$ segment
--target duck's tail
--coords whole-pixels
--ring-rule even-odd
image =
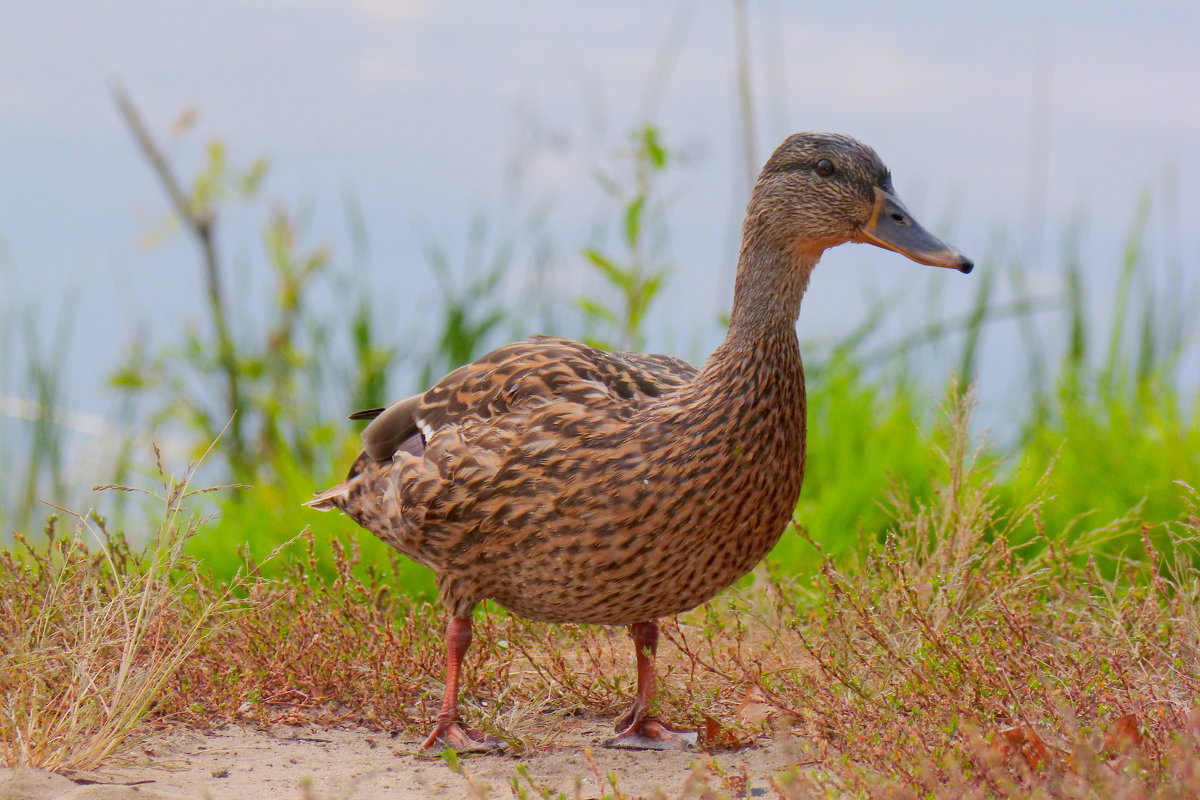
[[[315,494],[313,498],[302,505],[318,510],[323,511],[342,509],[349,492],[349,480],[324,491]]]
[[[323,511],[338,509],[346,511],[349,503],[351,490],[358,482],[359,477],[372,463],[365,453],[360,453],[344,481],[326,490],[315,494],[313,498],[301,505]]]

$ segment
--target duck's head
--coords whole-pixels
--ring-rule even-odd
[[[971,272],[974,263],[952,246],[924,229],[895,195],[889,172],[873,149],[848,136],[828,133],[796,133],[784,141],[764,166],[754,191],[750,219],[773,237],[783,237],[781,243],[813,258],[828,248],[848,242],[865,242],[897,252],[919,263]]]

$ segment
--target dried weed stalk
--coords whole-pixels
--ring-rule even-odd
[[[37,766],[61,772],[92,769],[134,747],[148,717],[162,705],[165,689],[200,644],[217,632],[235,608],[229,600],[241,581],[216,589],[206,587],[182,554],[184,544],[204,522],[188,508],[189,497],[212,490],[190,487],[194,466],[180,479],[170,478],[158,463],[163,491],[152,494],[164,507],[159,525],[144,550],[134,550],[122,534],[110,532],[101,516],[65,512],[73,522],[71,536],[60,536],[60,517],[51,517],[46,528],[47,546],[36,546],[18,534],[15,549],[0,551],[0,595],[4,610],[0,622],[0,764]],[[136,491],[126,487],[98,487]]]

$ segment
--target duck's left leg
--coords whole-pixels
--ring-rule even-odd
[[[616,725],[617,736],[604,742],[604,746],[616,748],[669,750],[674,749],[691,749],[697,745],[697,732],[674,729],[655,717],[647,715],[656,690],[655,657],[659,633],[656,620],[632,624],[629,631],[635,643],[637,664],[637,688],[632,709]]]
[[[421,753],[435,754],[449,747],[461,752],[489,752],[504,747],[504,741],[483,734],[462,724],[457,705],[459,681],[462,662],[472,638],[472,622],[470,616],[450,618],[446,635],[446,681],[443,703],[434,728],[421,747]]]

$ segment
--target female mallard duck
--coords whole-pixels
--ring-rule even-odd
[[[805,471],[806,391],[795,325],[811,272],[824,250],[846,242],[866,242],[895,251],[920,263],[970,272],[973,262],[919,225],[894,195],[889,172],[872,149],[847,136],[804,132],[789,137],[767,161],[752,192],[744,227],[730,324],[726,338],[700,371],[670,356],[606,352],[569,340],[542,336],[501,348],[451,373],[426,393],[354,417],[375,419],[363,432],[364,448],[346,481],[309,501],[315,509],[339,508],[396,549],[436,572],[441,602],[448,610],[445,702],[424,748],[488,749],[497,743],[462,725],[456,705],[460,665],[471,640],[472,609],[485,598],[536,621],[629,625],[636,646],[637,688],[632,710],[619,722],[610,746],[665,749],[691,746],[695,735],[677,731],[647,713],[655,691],[656,620],[701,605],[752,569],[774,546],[791,518]]]

